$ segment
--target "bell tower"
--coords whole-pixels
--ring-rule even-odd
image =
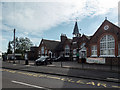
[[[79,32],[78,25],[77,24],[77,20],[76,20],[73,32],[74,37],[80,37],[81,35]]]

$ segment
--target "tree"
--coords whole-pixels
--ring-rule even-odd
[[[29,38],[25,37],[26,38],[20,37],[21,38],[16,37],[15,42],[15,53],[21,53],[24,58],[25,51],[26,52],[28,50],[30,50],[30,47],[33,46],[33,45]],[[11,41],[12,46],[12,50],[14,47],[14,41]]]
[[[8,44],[7,54],[12,54],[12,49],[10,40]]]

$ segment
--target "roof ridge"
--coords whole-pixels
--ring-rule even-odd
[[[52,40],[44,39],[42,40],[49,41],[55,42],[59,42],[61,41]]]

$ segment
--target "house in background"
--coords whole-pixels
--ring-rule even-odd
[[[30,51],[27,51],[27,55],[26,53],[27,57],[26,55],[27,59],[32,60],[36,60],[38,57],[38,47],[37,46],[32,46],[30,49]]]
[[[39,46],[38,51],[38,56],[40,57],[41,56],[45,56],[56,57],[55,49],[60,42],[58,41],[50,40],[42,39]]]
[[[63,56],[67,58],[71,57],[70,56],[71,42],[72,40],[67,38],[66,34],[61,34],[60,39],[61,37],[61,40],[57,47],[55,49],[55,53],[57,54],[57,58],[59,56]]]

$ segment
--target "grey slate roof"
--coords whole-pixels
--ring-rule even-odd
[[[58,41],[51,40],[41,39],[44,41],[42,41],[45,45],[47,49],[53,51],[60,42]]]
[[[63,51],[65,49],[63,47],[65,42],[67,41],[72,42],[72,39],[68,39],[68,38],[64,41],[59,43],[55,49],[57,51]]]

